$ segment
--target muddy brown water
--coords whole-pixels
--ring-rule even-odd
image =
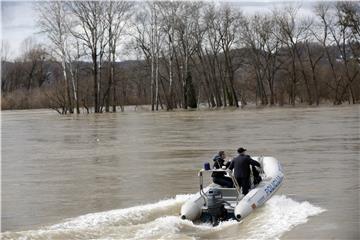
[[[2,235],[6,240],[26,237],[30,239],[149,239],[153,238],[174,239],[242,238],[323,239],[359,239],[359,174],[360,148],[359,119],[360,107],[356,106],[305,108],[274,108],[243,110],[192,111],[184,112],[133,112],[71,116],[59,116],[54,112],[46,110],[18,111],[3,111],[1,133],[2,201],[1,225]],[[187,195],[198,191],[197,172],[205,161],[210,161],[217,150],[225,150],[229,156],[235,156],[235,150],[240,146],[246,147],[249,154],[274,156],[283,164],[285,175],[284,184],[269,203],[241,223],[226,223],[215,230],[206,225],[196,226],[178,219],[178,212]]]

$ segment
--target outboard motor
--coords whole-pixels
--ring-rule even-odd
[[[227,210],[226,210],[224,205],[224,201],[222,198],[222,194],[220,190],[215,188],[211,188],[213,189],[209,189],[209,190],[206,196],[207,196],[207,204],[208,212],[211,216],[211,221],[213,225],[214,226],[218,225],[219,221],[220,220],[226,218],[227,214]]]

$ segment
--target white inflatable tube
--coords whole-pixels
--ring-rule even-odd
[[[253,158],[260,162],[263,170],[265,174],[265,179],[263,179],[261,183],[249,192],[237,205],[234,212],[235,217],[239,220],[243,219],[250,214],[253,210],[262,205],[278,190],[284,178],[282,167],[279,161],[272,157],[265,157],[261,158]]]
[[[193,221],[197,219],[201,216],[202,211],[201,206],[203,206],[205,202],[203,198],[199,195],[201,194],[196,194],[196,196],[185,202],[185,203],[181,208],[181,219],[188,219]]]
[[[205,203],[205,199],[201,196],[200,192],[199,192],[189,199],[182,205],[180,213],[181,217],[181,219],[187,219],[193,221],[197,219],[201,216],[202,210],[202,205],[203,207]],[[210,186],[203,188],[204,192],[206,192],[209,190]]]

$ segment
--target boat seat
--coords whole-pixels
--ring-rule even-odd
[[[221,191],[223,198],[226,197],[234,197],[236,198],[238,194],[236,188],[216,188]]]

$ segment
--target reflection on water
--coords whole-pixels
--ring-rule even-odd
[[[328,210],[284,235],[283,238],[355,238],[359,236],[359,195],[359,106],[285,109],[276,108],[257,110],[230,110],[159,113],[141,112],[72,116],[61,116],[49,111],[11,111],[2,113],[2,231],[16,231],[39,228],[40,226],[54,224],[70,217],[75,217],[83,214],[131,207],[197,191],[197,171],[204,161],[208,161],[216,151],[223,149],[233,156],[238,146],[245,146],[251,155],[268,155],[277,157],[284,165],[286,179],[279,193],[300,201],[307,201]]]

